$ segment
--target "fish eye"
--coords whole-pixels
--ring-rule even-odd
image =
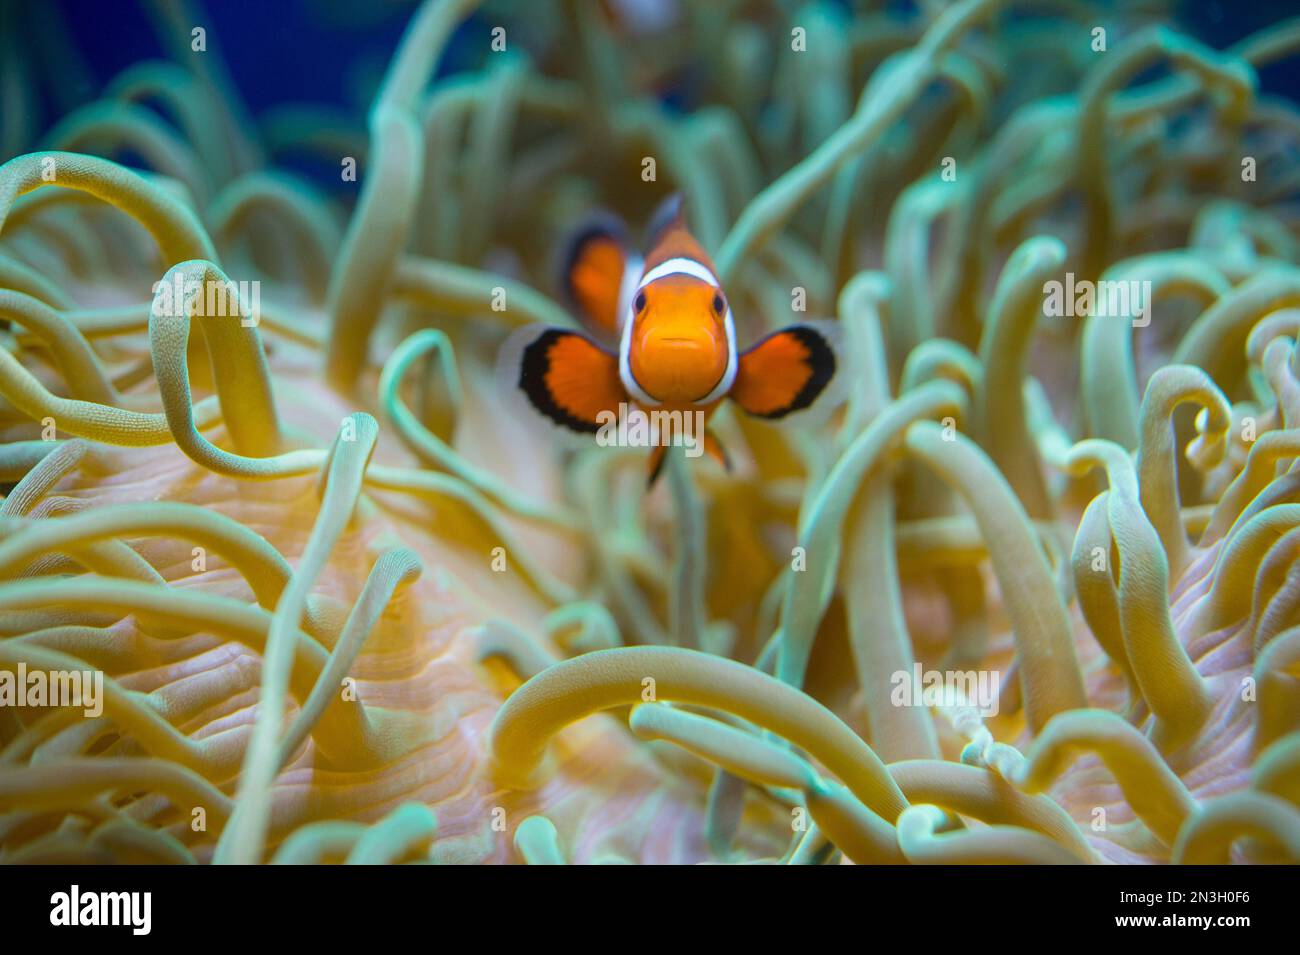
[[[720,317],[724,314],[726,306],[725,301],[721,293],[716,293],[712,302],[712,307],[715,313]]]
[[[640,291],[637,295],[634,301],[634,310],[638,313],[642,312],[646,306],[646,296],[644,291]]]

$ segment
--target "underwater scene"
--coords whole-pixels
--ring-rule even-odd
[[[1294,4],[1113,0],[387,0],[0,0],[0,862],[8,864],[1277,864],[1300,862],[1300,17]]]

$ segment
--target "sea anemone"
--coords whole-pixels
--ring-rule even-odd
[[[239,40],[182,0],[149,2],[164,58],[132,64],[86,102],[91,72],[54,7],[3,8],[5,116],[0,173],[0,677],[0,860],[7,862],[453,862],[1112,863],[1300,861],[1300,288],[1296,102],[1263,91],[1259,72],[1300,51],[1300,20],[1277,22],[1217,50],[1155,1],[1113,6],[963,0],[876,11],[836,2],[419,4],[359,122],[348,109],[282,103],[253,115],[218,48]],[[839,319],[844,405],[778,426],[725,409],[714,422],[735,456],[732,471],[671,451],[662,481],[647,490],[644,449],[563,445],[512,405],[497,354],[519,325],[573,325],[551,273],[564,233],[596,206],[637,224],[678,189],[749,339],[801,317]],[[69,673],[103,678],[97,713],[52,691]]]

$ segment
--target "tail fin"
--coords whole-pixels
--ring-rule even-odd
[[[559,263],[559,283],[572,308],[593,328],[611,335],[617,334],[619,323],[619,310],[625,275],[631,256],[625,229],[620,220],[607,213],[596,213],[572,233],[565,245]]]

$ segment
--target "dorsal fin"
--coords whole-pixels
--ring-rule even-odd
[[[686,230],[685,209],[685,201],[681,192],[675,192],[663,200],[656,209],[647,228],[644,248],[648,251],[654,248],[663,238],[666,233],[674,228]]]
[[[691,259],[714,272],[712,261],[706,251],[691,233],[686,222],[685,204],[681,193],[674,193],[662,202],[656,211],[647,230],[647,242],[643,267],[648,271],[670,259],[682,257]]]

